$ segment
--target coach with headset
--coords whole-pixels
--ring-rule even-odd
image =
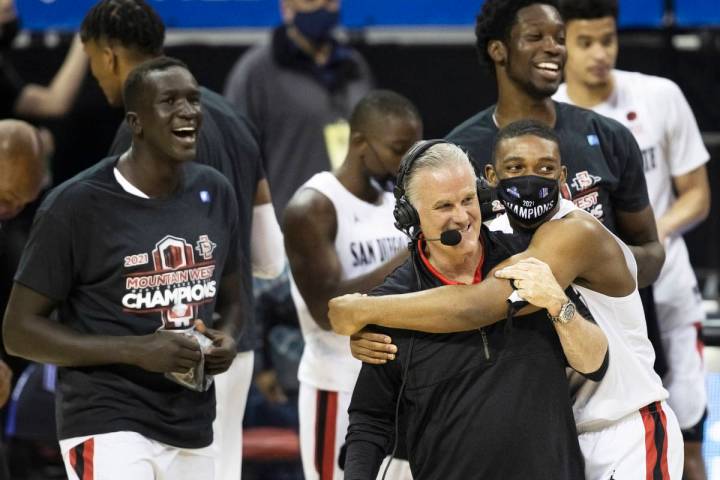
[[[375,479],[383,457],[397,446],[399,410],[403,419],[403,427],[414,478],[456,479],[479,478],[551,478],[561,480],[583,478],[583,464],[568,392],[566,365],[577,368],[569,354],[567,362],[552,323],[544,311],[513,319],[509,309],[510,318],[474,331],[448,334],[423,333],[374,327],[376,331],[390,335],[398,348],[397,360],[379,365],[363,364],[350,404],[345,475],[346,480]],[[395,225],[411,237],[411,257],[370,294],[379,295],[406,293],[452,284],[479,283],[497,264],[524,248],[522,238],[488,230],[482,223],[476,176],[467,156],[455,145],[438,139],[417,143],[402,160],[396,190]],[[578,313],[568,312],[576,322],[582,322],[584,334],[605,342],[603,331]],[[595,372],[580,372],[592,379],[601,379],[607,366],[606,348],[596,350],[605,356],[592,365],[603,365]],[[545,284],[561,290],[551,273]]]

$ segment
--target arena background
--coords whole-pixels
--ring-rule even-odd
[[[402,92],[417,104],[425,120],[425,137],[441,137],[461,121],[495,100],[495,81],[483,73],[477,65],[472,24],[482,0],[345,0],[342,5],[343,34],[365,55],[374,72],[377,86]],[[620,58],[617,67],[667,77],[679,84],[691,104],[713,159],[708,166],[713,195],[711,216],[687,237],[692,262],[700,278],[709,316],[704,331],[708,345],[720,345],[720,318],[718,310],[720,179],[717,161],[720,157],[720,0],[620,0],[621,10]],[[268,28],[279,23],[278,0],[150,0],[169,27],[166,53],[185,60],[203,85],[221,92],[229,69],[250,45],[266,39]],[[47,82],[61,64],[73,33],[93,0],[17,0],[17,5],[24,29],[9,56],[26,81]],[[57,152],[52,166],[56,184],[98,161],[107,150],[123,112],[108,107],[94,79],[88,74],[76,105],[68,117],[46,124],[56,134]],[[720,478],[720,348],[706,348],[709,372],[710,414],[707,425],[705,449],[709,478]]]

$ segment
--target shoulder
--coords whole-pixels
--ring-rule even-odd
[[[571,133],[595,130],[604,135],[626,139],[633,138],[631,132],[623,125],[619,122],[611,118],[602,115],[591,110],[562,102],[556,102],[557,111],[563,118],[564,130]]]
[[[297,191],[286,206],[282,220],[284,228],[289,233],[296,228],[306,228],[311,218],[313,223],[325,223],[333,221],[336,222],[336,210],[331,200],[325,195],[314,188],[303,185]]]
[[[224,193],[227,193],[234,198],[234,190],[229,180],[220,172],[216,169],[207,165],[196,162],[188,162],[185,167],[185,173],[188,179],[188,186],[202,188],[205,186],[215,188]]]
[[[414,287],[416,282],[415,275],[415,271],[412,264],[412,257],[409,258],[389,274],[385,279],[382,284],[374,288],[370,293],[371,296],[384,296],[388,295],[409,293],[415,291]]]
[[[83,205],[87,200],[89,192],[97,187],[108,186],[111,179],[113,166],[117,157],[114,156],[105,158],[93,166],[79,173],[75,176],[52,189],[47,195],[40,206],[40,210],[45,211],[70,210],[79,205]]]
[[[246,51],[236,62],[232,69],[229,79],[231,81],[235,76],[249,75],[254,72],[263,67],[272,64],[272,43],[267,39],[265,42],[255,45]]]
[[[678,85],[670,79],[638,72],[632,72],[620,70],[614,70],[615,79],[619,88],[630,90],[646,98],[652,98],[657,102],[657,95],[673,95],[682,94]]]
[[[492,133],[492,114],[494,111],[495,107],[494,105],[468,118],[456,127],[445,137],[448,141],[460,144],[469,140],[471,140],[480,132]]]
[[[589,214],[580,210],[574,210],[562,218],[549,221],[539,227],[533,237],[532,244],[538,241],[547,240],[549,245],[557,246],[566,245],[573,243],[586,250],[591,250],[592,247],[606,242],[610,235],[607,229],[597,220]]]

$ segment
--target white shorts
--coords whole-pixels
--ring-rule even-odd
[[[682,430],[689,429],[695,426],[700,422],[707,407],[707,397],[705,368],[702,355],[703,347],[702,339],[700,337],[701,323],[680,325],[671,329],[661,331],[661,339],[668,363],[668,371],[663,380],[663,384],[669,393],[668,403],[675,413]]]
[[[300,381],[298,406],[299,410],[300,438],[301,455],[305,480],[343,480],[344,472],[340,467],[338,461],[340,450],[344,443],[349,423],[349,417],[347,412],[352,395],[352,393],[323,391]],[[408,461],[393,459],[386,476],[386,480],[412,480]],[[383,462],[377,477],[381,478],[388,461],[387,457]]]
[[[682,435],[674,413],[664,402],[655,402],[601,430],[582,433],[578,436],[579,442],[585,461],[586,480],[622,480],[626,479],[641,480],[647,479],[658,480],[682,480],[684,452]]]
[[[242,463],[242,427],[248,393],[252,380],[254,360],[254,352],[239,352],[230,367],[227,371],[214,377],[216,397],[216,418],[213,424],[214,441],[213,446],[216,453],[215,471],[217,472],[216,480],[240,480]]]
[[[170,446],[147,438],[136,432],[123,431],[61,440],[60,447],[67,474],[68,480],[214,480],[214,460],[211,447],[196,449],[187,449]]]

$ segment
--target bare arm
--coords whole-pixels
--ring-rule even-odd
[[[345,296],[331,300],[329,313],[335,332],[348,335],[356,332],[368,324],[376,324],[394,328],[416,330],[432,333],[445,333],[471,330],[491,324],[505,318],[507,311],[506,300],[512,291],[509,281],[491,275],[479,284],[466,286],[447,286],[410,294],[373,297]],[[600,224],[594,220],[568,217],[546,223],[536,232],[528,249],[499,265],[498,269],[512,264],[524,258],[534,257],[548,264],[559,285],[564,289],[573,281],[586,284],[608,295],[627,295],[634,287],[634,282],[625,266],[608,260],[622,254],[619,248]],[[587,251],[593,251],[595,255],[586,255]],[[527,306],[522,313],[531,311]]]
[[[531,304],[544,309],[552,316],[558,316],[562,305],[570,301],[564,291],[556,281],[548,265],[534,258],[529,258],[495,272],[495,276],[501,278],[512,280],[516,283],[518,294]],[[585,319],[576,311],[573,318],[566,324],[552,322],[561,343],[563,350],[569,365],[578,372],[585,374],[596,372],[602,365],[607,351],[608,345],[606,336],[596,324]]]
[[[671,207],[657,222],[658,233],[661,243],[668,237],[682,234],[688,231],[707,218],[710,210],[710,202],[711,196],[706,166],[704,165],[685,174],[673,178],[673,183],[678,196],[676,200]]]
[[[354,292],[366,293],[383,282],[385,277],[403,262],[408,253],[401,254],[371,272],[352,279],[341,279],[342,267],[334,245],[337,227],[336,212],[331,202],[323,195],[311,189],[305,189],[298,192],[287,207],[284,220],[285,246],[294,280],[316,323],[325,330],[331,329],[328,317],[328,301],[335,297]]]
[[[642,288],[650,285],[657,279],[665,259],[665,251],[659,240],[653,212],[650,205],[637,212],[615,211],[619,235],[632,251],[638,266],[638,286]]]
[[[119,363],[133,365],[153,372],[185,372],[196,365],[200,358],[199,346],[197,342],[184,336],[169,332],[157,332],[151,335],[137,336],[113,336],[82,333],[49,318],[59,303],[15,282],[12,290],[4,318],[3,331],[3,340],[8,353],[41,363],[50,363],[60,366],[75,367],[114,364]]]
[[[29,84],[24,87],[15,105],[15,111],[18,115],[34,117],[57,117],[65,115],[73,105],[80,87],[84,79],[87,67],[87,61],[79,35],[76,35],[61,67],[56,74],[49,86],[43,86],[35,84]]]

